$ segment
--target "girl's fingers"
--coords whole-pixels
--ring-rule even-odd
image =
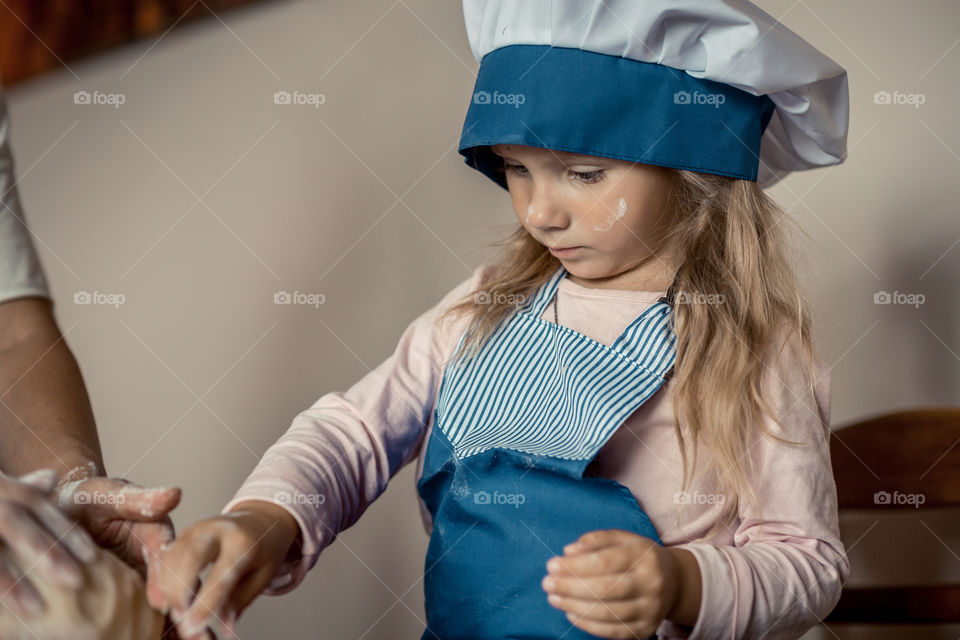
[[[128,522],[129,534],[124,544],[124,560],[144,577],[148,572],[148,565],[154,561],[154,557],[158,555],[162,547],[173,540],[174,536],[172,524],[167,517],[161,522]]]
[[[160,558],[160,550],[152,550],[147,552],[146,564],[147,566],[147,572],[145,584],[145,590],[148,603],[151,607],[166,615],[168,609],[165,596],[159,584]]]
[[[0,537],[6,544],[24,563],[24,573],[29,574],[34,567],[41,572],[53,583],[69,589],[79,588],[83,584],[84,578],[81,568],[76,561],[21,505],[7,501],[0,501]]]
[[[590,600],[604,599],[609,601],[630,599],[644,595],[637,586],[636,582],[630,574],[620,574],[603,577],[585,576],[563,576],[549,575],[544,578],[542,585],[546,592],[564,596]]]
[[[146,569],[145,589],[148,602],[152,607],[165,615],[169,612],[170,604],[162,585],[163,573],[163,554],[172,543],[172,539],[155,546],[149,546],[144,549]]]
[[[193,603],[187,611],[178,628],[183,635],[190,636],[198,633],[209,626],[214,615],[219,613],[250,564],[251,548],[244,546],[223,545],[216,561]]]
[[[596,530],[585,533],[572,543],[563,549],[569,553],[578,553],[610,546],[618,545],[636,538],[639,536],[630,532],[618,529],[607,529],[603,530]]]
[[[188,530],[182,537],[176,540],[164,551],[160,555],[156,563],[157,569],[157,583],[174,615],[182,615],[190,604],[195,589],[199,584],[199,575],[205,566],[215,560],[220,551],[220,542],[218,536],[214,535],[207,526],[201,524],[192,530]]]
[[[250,604],[270,583],[275,573],[275,568],[269,565],[259,567],[242,578],[229,597],[212,624],[213,628],[217,630],[217,637],[227,640],[237,640],[236,628],[238,617]]]
[[[207,623],[213,628],[218,630],[218,636],[227,640],[236,638],[236,627],[238,617],[250,604],[270,583],[275,573],[275,567],[268,565],[257,568],[242,576],[227,596],[214,611],[218,611],[217,616],[211,616]],[[207,581],[216,580],[212,570]],[[197,597],[197,602],[201,601],[202,595]]]
[[[235,591],[229,602],[229,606],[235,611],[238,616],[251,604],[253,600],[265,590],[272,580],[276,572],[276,568],[268,565],[259,568],[250,574],[243,580]]]
[[[158,553],[163,546],[174,541],[174,531],[172,523],[167,517],[163,520],[156,523],[147,523],[142,526],[143,531],[139,534],[145,561],[150,553]]]
[[[584,619],[598,622],[627,623],[639,621],[644,613],[641,607],[642,600],[637,599],[614,601],[592,599],[592,600],[551,595],[547,598],[552,606],[577,615]]]
[[[574,614],[567,613],[567,618],[572,624],[585,631],[595,636],[606,638],[617,638],[621,637],[640,638],[647,638],[656,632],[656,625],[650,628],[646,625],[639,622],[629,623],[619,623],[599,622],[584,618],[578,617]],[[631,634],[628,636],[624,636],[625,631]]]
[[[0,601],[18,615],[25,616],[34,616],[39,615],[45,610],[45,604],[39,594],[33,586],[14,565],[6,555],[6,551],[0,551]]]
[[[234,609],[228,604],[221,612],[217,620],[218,624],[214,626],[218,631],[218,636],[224,640],[238,640],[236,629],[237,619],[238,615]]]
[[[640,560],[632,554],[625,552],[625,546],[610,546],[594,550],[579,552],[572,555],[556,556],[547,563],[547,570],[553,575],[604,575],[628,571]]]

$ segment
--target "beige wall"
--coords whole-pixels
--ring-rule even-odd
[[[22,196],[55,294],[57,317],[83,368],[96,411],[109,472],[146,484],[177,484],[186,492],[174,519],[179,528],[217,511],[294,416],[325,392],[345,389],[390,354],[405,326],[469,273],[482,257],[477,238],[494,238],[488,228],[514,222],[508,196],[464,164],[455,150],[475,73],[458,2],[273,2],[176,29],[154,43],[140,43],[63,69],[10,90],[12,133]],[[960,6],[946,0],[914,3],[762,0],[761,6],[848,69],[852,103],[849,161],[840,167],[792,176],[770,191],[811,237],[798,246],[815,311],[819,351],[832,368],[833,423],[905,407],[956,404],[960,382],[959,216],[960,132],[957,127]],[[419,637],[422,627],[422,564],[427,541],[418,518],[412,465],[403,470],[360,522],[326,551],[302,587],[284,598],[260,598],[240,624],[240,637],[313,637],[387,639]],[[959,536],[947,517],[924,515],[926,525],[869,517],[843,522],[857,581],[903,575],[960,579]],[[327,302],[319,309],[272,304],[279,290],[324,293]],[[876,290],[924,293],[920,309],[872,304]],[[127,300],[119,309],[73,304],[76,291],[122,293]],[[322,107],[274,105],[272,94],[280,90],[324,93]],[[124,94],[121,108],[73,104],[76,90]],[[873,104],[875,91],[925,94],[922,107]],[[895,532],[941,560],[917,559],[911,545],[884,541]],[[957,628],[925,636],[956,638]]]

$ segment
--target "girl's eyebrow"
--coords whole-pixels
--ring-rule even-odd
[[[567,153],[564,157],[569,160],[579,160],[589,162],[599,162],[605,160],[602,157],[586,155],[575,154],[571,154]]]
[[[573,162],[578,161],[595,164],[603,161],[603,158],[597,156],[593,156],[576,154],[572,154],[568,152],[555,152],[557,157],[563,162]],[[491,148],[491,151],[502,158],[513,160],[517,160],[517,158],[509,154],[501,153]]]

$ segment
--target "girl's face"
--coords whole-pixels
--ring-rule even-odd
[[[673,205],[673,184],[669,170],[662,167],[595,156],[581,155],[529,146],[497,144],[490,149],[504,159],[508,189],[519,221],[533,238],[551,250],[567,270],[572,280],[587,286],[655,291],[666,290],[673,278],[672,257],[665,245],[666,235],[675,220]],[[577,247],[563,252],[557,249]]]

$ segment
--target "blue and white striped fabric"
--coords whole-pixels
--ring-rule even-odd
[[[567,271],[563,266],[540,288],[529,305],[518,309],[516,319],[503,323],[473,358],[448,363],[437,403],[435,428],[440,428],[452,444],[458,460],[498,447],[536,455],[573,460],[591,460],[619,425],[661,387],[676,358],[676,338],[670,325],[672,306],[663,300],[655,303],[636,318],[610,347],[578,332],[539,318]],[[535,353],[537,357],[517,358],[519,353]]]

